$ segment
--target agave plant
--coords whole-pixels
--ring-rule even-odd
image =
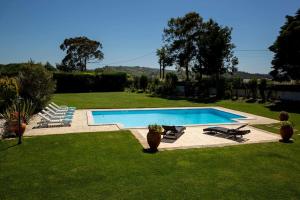
[[[11,121],[16,120],[15,114],[11,111],[10,107],[6,109],[0,114],[0,117],[4,119],[6,121]]]
[[[160,125],[154,124],[150,124],[152,125],[148,125],[149,132],[150,131],[156,133],[161,133],[162,131],[162,127]]]
[[[30,119],[33,114],[35,110],[35,106],[31,100],[26,99],[20,103],[20,114],[22,121],[23,122],[27,124],[29,123]],[[1,115],[7,122],[9,121],[18,120],[19,111],[18,106],[19,106],[17,102],[15,101],[14,100],[13,104],[3,111],[3,113],[1,113]]]
[[[32,101],[28,99],[24,100],[21,104],[20,111],[24,119],[24,121],[27,125],[28,124],[36,108],[36,107]]]

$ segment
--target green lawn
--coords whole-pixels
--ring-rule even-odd
[[[143,153],[142,147],[134,137],[126,131],[110,132],[71,134],[52,136],[41,136],[29,138],[25,138],[23,144],[15,146],[16,140],[0,141],[0,199],[157,199],[300,199],[300,146],[297,132],[294,137],[294,143],[279,143],[253,144],[228,147],[165,151],[154,154]],[[149,97],[143,94],[115,93],[92,93],[90,94],[65,94],[55,95],[53,100],[58,103],[72,105],[81,108],[106,108],[188,106],[209,106],[216,105],[270,117],[277,118],[279,112],[270,110],[265,104],[225,101],[220,101],[213,104],[205,104],[182,100],[171,100]],[[295,113],[291,113],[291,117],[295,124],[300,121],[299,113],[295,108]],[[277,132],[276,125],[272,127],[262,126],[262,128]]]
[[[300,167],[299,144],[291,144],[275,143],[246,145],[231,147],[182,150],[166,151],[153,154],[143,153],[142,148],[133,136],[127,130],[111,133],[106,132],[98,133],[89,133],[34,137],[25,139],[24,144],[17,146],[12,146],[17,142],[13,141],[0,142],[0,199],[133,199],[261,199],[297,199],[300,195]]]

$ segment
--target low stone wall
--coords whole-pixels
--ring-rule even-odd
[[[273,90],[266,90],[265,93],[266,98],[281,100],[296,101],[300,101],[300,91],[291,91]],[[245,98],[253,96],[252,95],[250,90],[243,89],[239,89],[237,90],[233,90],[233,94],[236,95],[236,94],[240,97],[245,97]],[[184,95],[184,86],[178,86],[176,87],[177,91],[177,95]],[[216,93],[216,89],[214,88],[209,88],[209,95],[215,95]],[[257,93],[257,97],[260,98],[260,94],[258,89]]]
[[[274,99],[282,100],[295,101],[300,101],[300,92],[294,91],[280,91],[270,90],[266,90],[265,92],[265,96]],[[243,97],[251,97],[251,92],[244,89],[238,89],[237,92],[238,96]],[[260,99],[260,97],[259,90],[258,92],[257,90],[257,94]]]
[[[296,101],[300,101],[300,92],[288,91],[277,91],[276,94],[278,99],[285,100]]]

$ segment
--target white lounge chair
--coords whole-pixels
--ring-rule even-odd
[[[55,119],[72,119],[73,116],[71,115],[57,115],[53,114],[48,111],[44,109],[44,110],[41,111],[50,117],[48,118]]]
[[[42,113],[38,113],[38,114],[41,118],[41,120],[38,124],[42,127],[46,127],[59,126],[71,126],[71,124],[72,120],[60,119],[51,119],[43,114]]]
[[[75,107],[69,107],[65,105],[60,105],[60,106],[56,104],[53,102],[49,103],[51,104],[58,109],[65,109],[74,110],[77,108]]]
[[[44,108],[50,113],[53,115],[60,116],[73,116],[74,113],[72,112],[57,112],[53,109],[47,106]]]
[[[49,104],[49,107],[57,113],[70,114],[75,112],[75,110],[61,110],[54,107],[53,105]]]

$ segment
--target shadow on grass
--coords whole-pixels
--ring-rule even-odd
[[[228,135],[220,133],[206,132],[202,133],[205,134],[207,134],[208,135],[217,137],[226,139],[234,141],[239,143],[243,143],[249,140],[249,139],[243,137],[237,136],[239,137],[234,137],[234,135]]]
[[[256,99],[250,98],[252,99],[248,99],[244,102],[249,103],[256,103],[258,101]]]
[[[295,142],[292,140],[285,141],[282,139],[280,139],[279,142],[287,144],[291,144]]]
[[[143,148],[142,150],[144,153],[153,154],[157,153],[159,151],[157,149],[155,150],[148,148],[147,149]]]
[[[184,100],[196,103],[205,103],[209,104],[210,103],[214,103],[218,101],[220,100],[215,97],[216,96],[210,97],[200,97],[202,98],[196,97],[187,97],[181,96],[183,97],[173,96],[166,96],[152,95],[148,95],[149,97],[153,97],[165,99],[170,100]]]
[[[297,113],[300,114],[300,107],[296,104],[299,104],[299,102],[297,103],[298,102],[286,101],[281,101],[279,102],[275,102],[271,104],[266,106],[268,108],[272,111],[285,111],[293,113]]]
[[[11,145],[0,149],[0,151],[5,151],[11,148],[15,147],[19,145],[18,143]]]

